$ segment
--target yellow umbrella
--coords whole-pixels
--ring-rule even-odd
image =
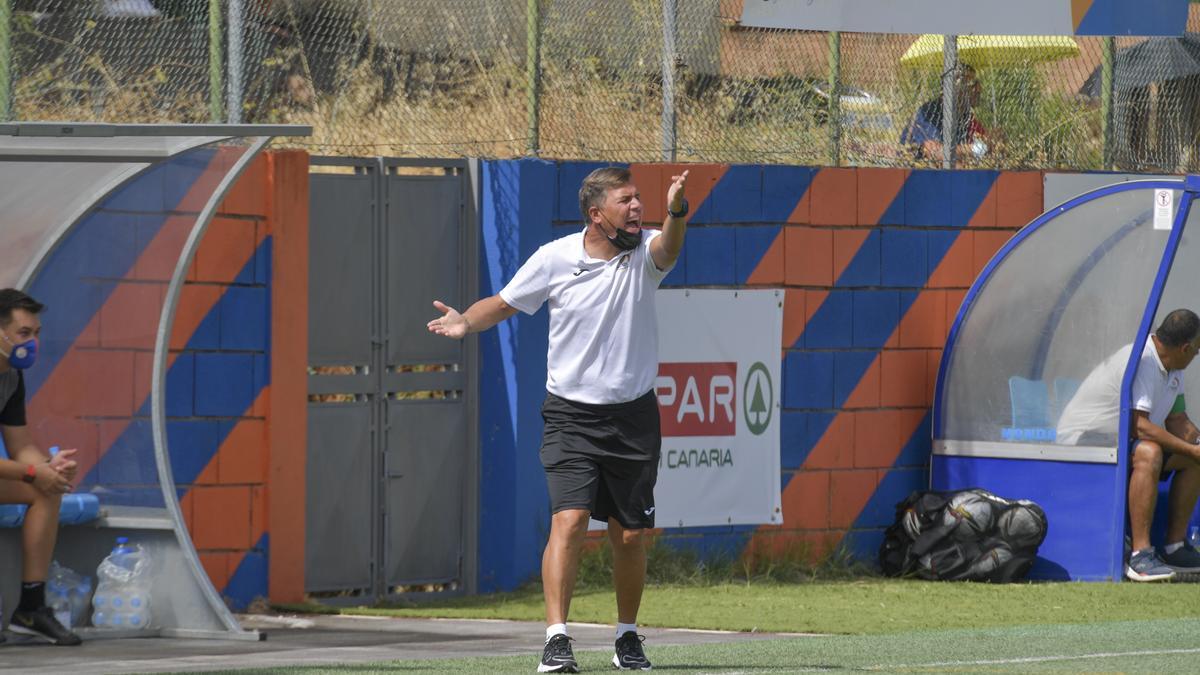
[[[1075,41],[1069,36],[1022,36],[964,35],[957,38],[959,62],[976,67],[1014,65],[1043,62],[1079,55],[1080,51]],[[942,35],[926,34],[918,38],[900,59],[901,65],[910,66],[941,67],[943,63],[942,56],[944,39]]]

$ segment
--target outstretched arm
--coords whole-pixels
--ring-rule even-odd
[[[429,322],[426,326],[430,332],[456,339],[461,339],[469,333],[483,331],[516,314],[518,310],[510,306],[498,294],[477,301],[462,313],[438,300],[433,301],[434,307],[444,315]]]
[[[683,210],[684,194],[688,172],[686,169],[681,175],[673,176],[673,182],[668,190],[668,214],[663,225],[663,234],[652,241],[650,245],[650,252],[654,262],[660,271],[667,269],[675,263],[683,247],[686,230],[686,212],[681,216],[671,216],[670,212],[678,213]]]

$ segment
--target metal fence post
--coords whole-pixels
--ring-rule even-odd
[[[663,102],[661,126],[662,130],[662,160],[672,162],[676,160],[677,154],[676,131],[675,84],[674,80],[676,60],[676,25],[677,11],[676,0],[663,0],[663,53],[662,58]]]
[[[228,19],[228,86],[226,111],[228,123],[235,124],[242,123],[243,96],[244,48],[245,37],[244,28],[244,7],[243,0],[229,0],[228,9],[229,14]]]
[[[208,7],[209,51],[209,105],[210,119],[213,123],[222,121],[222,80],[221,7],[221,0],[209,0]]]
[[[956,91],[958,68],[957,35],[943,35],[943,44],[942,102],[943,106],[942,125],[943,169],[953,169],[955,162],[955,133],[957,129]]]
[[[840,41],[840,31],[831,31],[828,36],[830,58],[828,87],[829,95],[828,111],[829,119],[830,164],[835,167],[840,165],[840,144],[842,131],[840,109],[841,54]]]
[[[1114,130],[1113,126],[1114,90],[1114,38],[1109,36],[1102,39],[1101,92],[1101,119],[1103,142],[1102,166],[1104,170],[1111,170],[1114,164],[1113,159],[1114,150],[1113,143]]]
[[[540,0],[527,0],[526,29],[527,127],[527,153],[532,156],[537,156],[540,151],[540,59],[541,23]]]
[[[11,78],[12,74],[11,63],[11,7],[10,0],[0,0],[0,121],[7,121],[11,119],[12,96]]]

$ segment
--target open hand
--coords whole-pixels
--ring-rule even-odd
[[[678,212],[682,209],[682,201],[684,198],[684,194],[688,170],[686,170],[680,175],[672,176],[672,183],[668,189],[668,206],[671,211]]]
[[[427,323],[428,330],[436,334],[456,339],[462,339],[469,331],[470,324],[462,314],[453,308],[435,299],[433,306],[444,315]]]

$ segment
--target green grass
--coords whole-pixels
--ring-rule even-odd
[[[1200,657],[1200,619],[1077,624],[1031,625],[985,628],[973,627],[939,631],[919,631],[879,636],[825,636],[687,646],[647,647],[656,671],[721,673],[808,672],[835,670],[860,670],[894,672],[1148,672],[1195,672],[1195,660]],[[241,671],[251,673],[348,672],[359,673],[442,672],[528,673],[533,670],[532,655],[502,657],[309,666]],[[583,672],[610,672],[609,650],[576,650]],[[985,605],[976,607],[976,616],[987,614],[990,608]]]
[[[979,628],[1042,624],[1082,624],[1148,620],[1200,619],[1200,585],[1180,583],[1152,585],[1096,583],[1046,583],[1000,585],[867,579],[796,584],[765,583],[701,585],[658,585],[647,587],[638,623],[648,626],[747,631],[877,635],[971,627]],[[408,617],[543,620],[541,591],[531,589],[513,593],[461,598],[422,606],[343,609],[341,613]],[[572,622],[612,623],[615,611],[612,591],[592,587],[577,593],[571,608]],[[283,606],[282,610],[312,610],[313,606]]]

